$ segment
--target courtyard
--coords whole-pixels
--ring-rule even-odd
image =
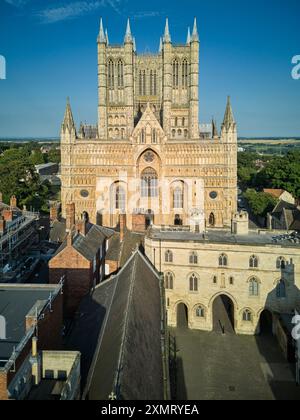
[[[175,399],[180,400],[291,400],[300,399],[300,387],[295,386],[294,373],[294,367],[288,364],[282,355],[275,338],[270,335],[258,336],[239,336],[229,332],[223,335],[218,332],[209,332],[194,331],[184,328],[170,329],[170,331],[176,342],[177,356],[176,368],[177,372]]]

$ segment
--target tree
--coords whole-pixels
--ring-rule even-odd
[[[0,158],[0,190],[3,195],[4,201],[8,203],[11,196],[16,195],[20,206],[26,205],[28,208],[32,208],[39,211],[45,203],[48,191],[48,188],[41,185],[39,177],[31,160],[31,152],[28,147],[7,149]]]
[[[248,203],[252,211],[255,216],[260,216],[265,217],[269,211],[270,213],[274,208],[278,201],[273,197],[269,194],[268,194],[261,192],[257,192],[253,189],[248,189],[244,194],[244,196]]]

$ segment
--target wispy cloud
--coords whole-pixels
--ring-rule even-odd
[[[133,15],[133,19],[138,20],[140,19],[151,18],[157,17],[161,15],[161,13],[157,11],[141,11],[143,12],[139,12]]]
[[[73,19],[93,12],[101,8],[106,7],[110,7],[114,9],[117,13],[121,13],[119,7],[122,0],[83,0],[81,1],[77,1],[57,7],[51,7],[37,12],[36,16],[40,18],[42,23],[54,23],[65,20],[69,19]]]
[[[28,3],[31,0],[3,0],[7,3],[13,6],[17,7],[21,7]]]

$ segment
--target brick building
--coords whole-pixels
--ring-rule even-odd
[[[38,213],[29,212],[25,209],[21,210],[17,207],[17,198],[14,196],[11,197],[9,205],[3,203],[2,195],[0,192],[0,282],[12,282],[16,281],[16,277],[22,275],[22,261],[25,259],[28,252],[33,245],[39,242],[38,223],[39,217]]]
[[[48,350],[57,351],[62,348],[62,335],[63,323],[62,300],[62,283],[55,285],[12,285],[0,284],[0,400],[14,399],[18,400],[23,399],[28,395],[34,382],[34,366],[35,362],[32,358],[32,347],[35,347],[37,352]]]
[[[113,232],[104,228],[91,224],[84,214],[82,220],[75,222],[75,208],[74,204],[69,204],[67,213],[66,224],[67,237],[59,248],[54,256],[49,263],[50,284],[54,284],[58,283],[62,276],[65,276],[64,301],[64,315],[71,318],[75,313],[79,305],[82,298],[94,287],[101,282],[105,274],[104,263],[105,265],[106,241]]]

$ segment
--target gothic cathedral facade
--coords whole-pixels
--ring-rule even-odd
[[[77,217],[86,211],[92,222],[111,227],[117,226],[119,213],[126,213],[128,227],[132,229],[134,214],[145,214],[146,221],[159,225],[189,225],[192,216],[199,217],[199,223],[213,227],[230,226],[232,216],[237,210],[237,129],[229,98],[227,103],[224,120],[219,134],[216,123],[212,123],[211,136],[203,135],[199,125],[199,40],[196,19],[192,33],[188,32],[186,44],[176,45],[172,42],[168,20],[158,54],[137,54],[135,41],[128,21],[123,45],[110,45],[101,20],[98,42],[98,122],[96,126],[82,125],[76,130],[69,100],[61,130],[61,144],[62,212],[65,217],[66,205],[71,202],[75,203]]]

